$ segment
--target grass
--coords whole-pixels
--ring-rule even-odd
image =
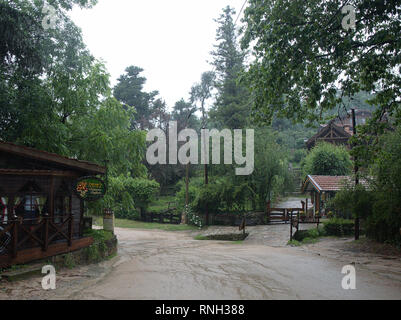
[[[202,235],[197,235],[199,236],[194,237],[194,240],[205,241],[203,240],[208,240],[208,238],[207,237]]]
[[[108,231],[102,230],[90,230],[86,232],[85,231],[85,236],[93,237],[95,243],[98,242],[107,241],[112,239],[113,237],[113,233]]]
[[[199,235],[195,237],[194,236],[194,240],[207,241],[207,240],[214,241],[226,241],[231,243],[238,244],[243,243],[244,239],[250,234],[241,235],[243,234],[219,234],[215,235],[211,235],[207,236]]]
[[[303,245],[316,243],[318,242],[320,238],[325,237],[327,236],[323,228],[318,228],[320,229],[314,229],[298,231],[295,235],[295,239],[291,241],[288,242],[287,245],[292,246],[301,246]]]
[[[168,224],[150,223],[124,219],[115,219],[115,227],[120,228],[137,229],[141,229],[152,230],[152,229],[168,231],[180,231],[195,230],[199,230],[199,228],[195,226],[183,225]],[[101,217],[94,217],[93,223],[98,226],[103,227],[103,222]]]

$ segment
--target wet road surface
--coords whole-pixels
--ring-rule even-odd
[[[359,263],[354,256],[342,255],[324,255],[331,250],[316,250],[312,248],[299,248],[283,246],[270,246],[268,234],[287,234],[289,225],[267,226],[258,241],[250,239],[241,244],[211,241],[193,241],[194,232],[169,232],[150,230],[116,229],[119,240],[119,255],[111,260],[97,265],[81,267],[73,270],[63,270],[58,274],[57,291],[44,292],[40,287],[41,277],[22,281],[16,284],[0,284],[6,286],[0,290],[0,299],[165,299],[201,299],[325,299],[401,299],[401,278],[387,277],[385,267],[379,272],[371,271],[367,264]],[[341,284],[344,276],[341,272],[343,265],[355,263],[357,275],[357,290],[343,290]],[[391,265],[392,270],[399,271],[400,261],[393,261]],[[261,227],[250,228],[251,234],[260,234]],[[337,243],[331,243],[331,248],[335,250]],[[272,235],[271,240],[277,240]]]

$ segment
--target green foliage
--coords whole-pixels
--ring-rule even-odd
[[[149,205],[155,198],[159,191],[160,187],[158,183],[152,180],[141,178],[133,178],[129,176],[120,175],[116,177],[110,177],[109,180],[108,191],[104,199],[92,205],[92,214],[96,215],[96,213],[102,212],[102,208],[109,208],[114,211],[116,218],[135,220],[140,219],[140,213],[144,214]]]
[[[290,240],[292,241],[288,241],[287,245],[294,247],[298,247],[302,245],[301,242],[300,242],[296,240]]]
[[[365,218],[371,215],[375,196],[372,192],[366,190],[366,188],[361,184],[353,187],[349,186],[344,188],[338,192],[328,205],[329,209],[335,212],[335,216],[341,218],[347,218],[349,219],[358,217]]]
[[[314,148],[313,148],[305,159],[303,165],[303,172],[304,176],[311,175],[343,176],[351,174],[352,168],[352,164],[349,153],[343,146],[336,146],[332,144],[326,143],[320,143]]]
[[[338,218],[334,218],[324,223],[324,229],[326,233],[327,236],[335,236],[340,237],[353,235],[354,233],[355,225],[353,220],[349,220]]]
[[[197,212],[202,213],[204,212],[206,207],[208,207],[210,213],[216,213],[220,212],[221,208],[221,189],[219,184],[211,183],[212,184],[205,185],[200,188],[198,193],[193,203],[194,210]]]
[[[114,236],[112,232],[103,230],[96,230],[92,229],[85,232],[85,236],[91,237],[93,238],[95,243],[98,243],[110,240],[114,237],[112,236]]]
[[[400,156],[401,152],[401,129],[396,127],[394,130],[382,135],[377,138],[376,146],[376,151],[367,157],[365,164],[369,166],[360,172],[368,176],[363,177],[369,183],[367,191],[363,184],[356,187],[349,187],[339,192],[330,204],[331,209],[337,213],[337,216],[344,216],[344,212],[349,212],[355,217],[363,218],[367,236],[377,241],[397,244],[401,243],[401,236],[400,232],[401,224],[401,213],[400,209],[401,205],[401,160]],[[358,156],[364,156],[359,153],[357,151]]]
[[[296,163],[301,163],[306,157],[308,153],[307,152],[305,149],[295,150],[292,161]]]
[[[71,253],[64,255],[64,263],[65,267],[67,267],[69,269],[73,269],[76,265],[73,254]]]
[[[295,233],[294,237],[295,241],[302,242],[302,244],[308,243],[312,242],[309,240],[314,239],[318,239],[318,238],[326,236],[327,234],[324,228],[313,228],[315,229],[304,230],[300,230]]]
[[[158,193],[160,189],[160,185],[155,181],[141,178],[132,179],[129,183],[129,190],[137,207],[142,209],[146,209],[152,201],[154,201],[155,197]]]
[[[125,69],[126,73],[120,76],[117,84],[114,89],[114,94],[115,98],[127,106],[135,108],[137,116],[136,119],[132,118],[132,128],[139,128],[143,130],[152,126],[149,122],[155,97],[159,94],[155,91],[148,93],[143,91],[143,88],[146,82],[146,78],[139,75],[144,71],[142,68],[135,66],[131,66]]]
[[[399,17],[400,1],[391,1],[384,5],[382,1],[372,1],[356,0],[348,3],[355,7],[357,18],[356,29],[345,30],[341,24],[345,16],[341,11],[344,2],[333,0],[326,1],[320,0],[305,1],[301,0],[286,1],[278,0],[267,1],[261,0],[250,0],[244,16],[245,27],[242,47],[251,49],[255,58],[248,71],[247,78],[255,100],[254,114],[257,119],[265,123],[270,122],[275,114],[301,120],[307,119],[312,122],[319,119],[324,111],[332,109],[342,103],[342,97],[352,97],[362,90],[367,92],[376,91],[376,96],[369,102],[380,107],[376,115],[378,120],[386,111],[401,117],[399,97],[401,83],[399,70],[400,66],[399,55],[401,26]]]
[[[212,53],[213,59],[212,64],[215,68],[217,77],[215,84],[218,91],[216,103],[210,113],[211,119],[220,127],[236,129],[245,127],[248,122],[249,110],[249,93],[246,87],[240,83],[240,76],[244,69],[244,62],[245,54],[240,49],[238,43],[238,36],[232,17],[236,15],[235,10],[227,6],[217,20],[218,26],[216,34],[216,42],[215,49]]]
[[[380,138],[379,142],[381,149],[376,155],[375,159],[371,167],[374,178],[372,185],[375,195],[375,199],[372,210],[372,214],[367,217],[366,226],[367,224],[367,235],[372,238],[382,242],[389,242],[399,244],[401,243],[401,156],[401,129],[399,126],[395,131],[387,133]]]
[[[246,178],[249,187],[251,191],[250,196],[252,200],[254,209],[259,209],[264,210],[268,200],[274,201],[277,197],[285,191],[291,191],[293,188],[293,178],[288,168],[288,163],[287,159],[288,155],[286,148],[281,146],[275,142],[275,133],[268,129],[257,129],[255,133],[255,169],[252,175]]]
[[[185,210],[185,212],[187,219],[189,225],[197,226],[200,229],[202,229],[203,224],[202,220],[199,216],[195,214],[191,207],[192,206],[186,206],[184,210]]]

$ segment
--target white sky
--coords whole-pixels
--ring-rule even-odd
[[[114,86],[118,77],[124,72],[125,68],[131,65],[139,66],[145,70],[143,74],[147,79],[146,91],[158,90],[170,108],[181,98],[187,99],[191,86],[200,80],[201,73],[213,69],[208,63],[215,39],[217,24],[212,20],[219,17],[223,8],[229,5],[235,8],[238,14],[245,0],[99,0],[97,5],[93,9],[83,10],[76,8],[70,14],[74,22],[82,29],[84,41],[91,52],[95,57],[104,61],[111,76],[112,85]]]

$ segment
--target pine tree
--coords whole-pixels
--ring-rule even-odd
[[[216,86],[218,90],[218,94],[216,104],[210,114],[211,118],[220,125],[234,129],[246,127],[247,117],[249,115],[248,106],[249,95],[247,89],[239,83],[239,78],[241,73],[244,69],[244,65],[245,53],[240,50],[238,43],[238,36],[233,19],[233,16],[236,14],[233,8],[227,6],[216,21],[219,25],[216,36],[217,45],[215,45],[215,50],[211,53],[214,58],[212,64],[215,68],[217,77],[216,80]]]

